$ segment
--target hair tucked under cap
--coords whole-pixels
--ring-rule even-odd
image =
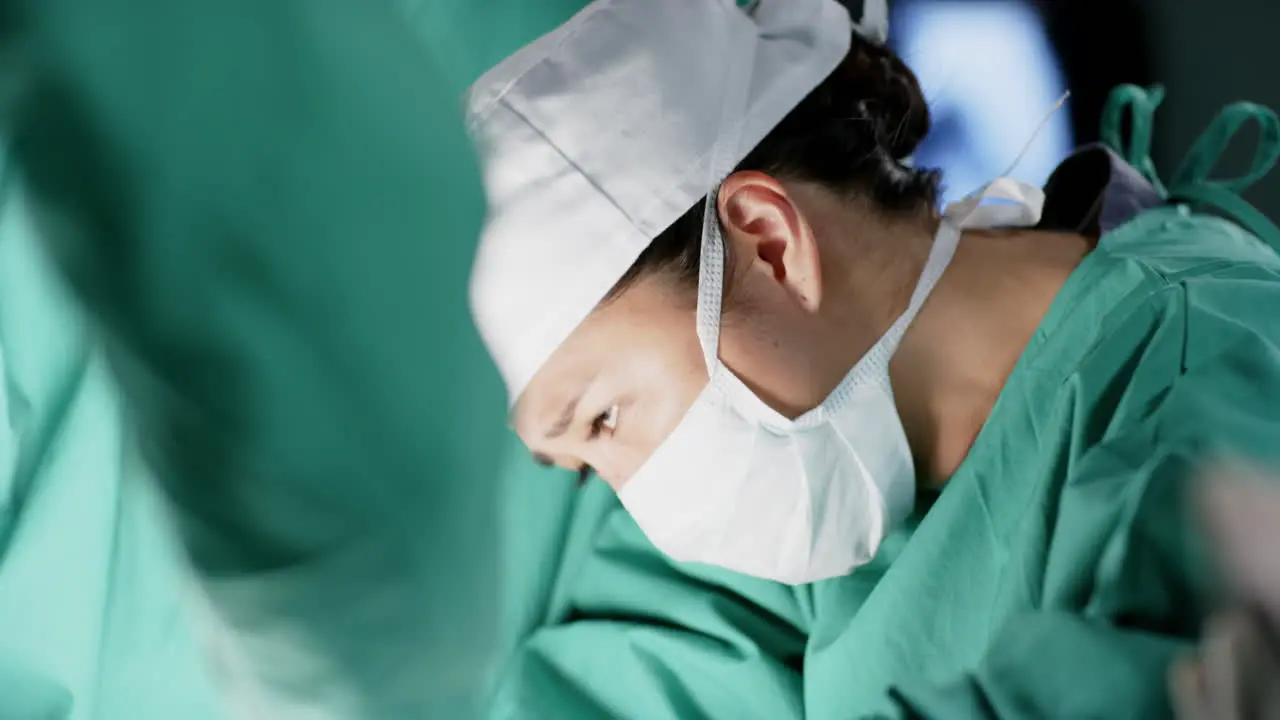
[[[936,205],[941,175],[937,170],[918,170],[902,164],[915,150],[930,130],[930,113],[915,75],[892,51],[855,34],[846,58],[737,165],[736,171],[758,170],[778,178],[817,182],[838,192],[870,198],[876,208],[887,213],[924,212]],[[656,272],[672,272],[682,284],[697,287],[704,202],[697,202],[649,245],[611,292],[614,296],[638,279]]]
[[[661,234],[711,191],[712,159],[737,165],[747,148],[755,148],[847,57],[851,27],[882,37],[885,0],[865,0],[863,11],[853,16],[834,0],[759,0],[746,11],[724,0],[596,0],[563,25],[519,51],[477,81],[469,93],[468,123],[480,152],[489,213],[472,269],[471,305],[478,330],[507,385],[513,404],[530,380]],[[717,154],[730,117],[740,146],[727,158]],[[724,80],[728,69],[740,76],[745,93]]]

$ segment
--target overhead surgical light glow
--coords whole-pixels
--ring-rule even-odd
[[[934,129],[913,158],[915,165],[941,167],[945,173],[944,202],[956,200],[1003,172],[1025,146],[1042,119],[1066,89],[1059,64],[1039,15],[1027,2],[990,1],[957,3],[935,0],[903,0],[897,4],[892,26],[897,50],[917,75],[933,112]],[[1046,123],[1011,176],[1035,184],[1042,184],[1060,161],[1075,147],[1068,112],[1059,111]]]

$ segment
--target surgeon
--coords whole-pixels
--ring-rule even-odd
[[[884,45],[884,4],[859,2],[854,15],[833,0],[597,0],[565,25],[511,57],[472,87],[469,123],[481,149],[490,211],[471,282],[474,319],[507,385],[513,427],[537,460],[603,479],[631,517],[576,525],[595,554],[565,570],[556,594],[573,599],[558,620],[534,631],[509,664],[497,696],[497,716],[754,717],[1163,717],[1171,714],[1167,679],[1172,661],[1195,642],[1212,601],[1211,577],[1186,506],[1188,479],[1202,461],[1225,453],[1272,465],[1280,449],[1280,233],[1237,194],[1268,171],[1280,153],[1280,120],[1268,109],[1244,103],[1224,109],[1165,183],[1148,156],[1159,91],[1118,89],[1102,122],[1107,144],[1082,148],[1058,167],[1043,190],[1001,177],[938,213],[939,173],[912,165],[909,156],[929,131],[929,110],[913,73]],[[1239,128],[1253,121],[1263,129],[1253,166],[1238,179],[1210,179],[1218,155]],[[634,526],[676,566],[668,572],[628,532]],[[732,574],[795,586],[751,585]]]

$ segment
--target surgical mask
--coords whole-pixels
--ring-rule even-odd
[[[676,428],[620,490],[620,500],[655,546],[675,560],[699,562],[793,585],[843,575],[872,559],[886,534],[907,516],[914,504],[916,481],[912,456],[894,401],[888,367],[900,341],[952,259],[964,228],[1035,225],[1044,199],[1040,189],[1002,177],[980,191],[947,209],[907,309],[819,406],[793,420],[780,415],[752,392],[718,357],[725,246],[717,222],[711,221],[704,233],[698,307],[698,331],[710,380]],[[1002,204],[981,204],[988,199],[1002,200]]]

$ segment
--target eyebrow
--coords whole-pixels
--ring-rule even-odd
[[[565,434],[571,427],[576,416],[577,408],[580,399],[580,395],[567,403],[564,407],[559,418],[545,434],[545,439],[555,439]]]

